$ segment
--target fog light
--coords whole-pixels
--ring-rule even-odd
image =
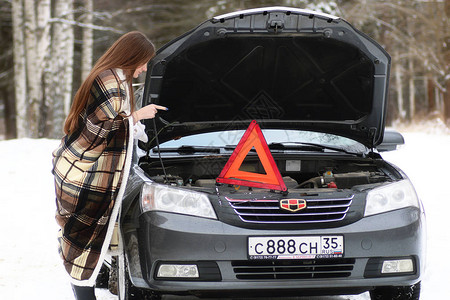
[[[381,273],[383,274],[394,273],[398,273],[413,272],[414,270],[414,265],[412,259],[402,259],[400,260],[388,260],[383,262]]]
[[[182,278],[198,278],[199,276],[197,265],[189,265],[169,264],[161,264],[158,270],[157,277]]]

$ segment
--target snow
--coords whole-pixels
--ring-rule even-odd
[[[0,223],[1,233],[0,238],[0,299],[73,299],[71,288],[57,252],[56,235],[58,228],[54,219],[55,204],[54,200],[53,177],[51,173],[51,151],[57,147],[60,141],[44,139],[20,139],[16,140],[0,141],[0,162],[2,167],[0,185],[1,196],[0,201]],[[392,162],[401,168],[408,174],[425,206],[428,226],[428,245],[427,266],[422,285],[422,300],[442,299],[448,289],[450,262],[445,253],[450,247],[450,238],[448,220],[450,209],[450,190],[447,186],[450,167],[450,134],[448,130],[434,126],[430,129],[425,126],[418,131],[402,131],[406,141],[405,146],[399,150],[382,154],[385,159]],[[366,300],[370,298],[367,293],[354,296],[328,297],[317,297],[313,299],[341,299]],[[118,299],[106,290],[96,290],[98,299],[107,300]]]

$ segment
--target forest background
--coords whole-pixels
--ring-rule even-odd
[[[0,139],[24,138],[60,138],[63,134],[62,125],[70,107],[72,98],[82,80],[102,53],[123,33],[134,30],[142,31],[156,44],[157,48],[213,16],[242,9],[266,6],[286,6],[312,9],[342,17],[377,41],[390,53],[392,60],[387,121],[388,125],[413,123],[429,119],[438,119],[450,126],[450,0],[345,0],[327,1],[297,0],[132,0],[0,0]]]

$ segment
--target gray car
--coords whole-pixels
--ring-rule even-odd
[[[149,63],[142,103],[155,103],[171,108],[146,123],[149,142],[136,145],[135,162],[130,176],[121,214],[121,231],[125,248],[118,272],[124,274],[119,285],[120,299],[156,299],[164,294],[193,295],[201,297],[292,296],[358,294],[369,290],[372,299],[419,299],[421,278],[424,269],[425,233],[424,210],[409,179],[399,168],[383,160],[380,152],[396,149],[404,140],[399,133],[385,130],[390,57],[380,45],[339,17],[297,8],[271,7],[236,12],[212,18],[161,48]],[[256,148],[249,149],[236,174],[258,174],[263,177],[274,171],[281,175],[281,188],[246,183],[246,178],[232,178],[233,182],[223,183],[218,176],[234,161],[233,155],[248,127],[256,122],[259,126],[270,153],[263,154]],[[270,156],[274,159],[273,171],[262,162]]]

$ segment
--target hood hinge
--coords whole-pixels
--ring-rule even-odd
[[[376,127],[373,127],[369,128],[368,134],[371,142],[370,143],[370,152],[374,152],[375,146],[374,147],[375,143],[375,138],[377,130],[377,128]]]

